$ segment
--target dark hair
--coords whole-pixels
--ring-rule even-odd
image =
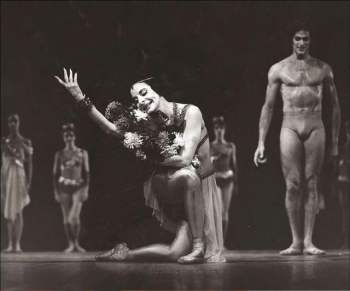
[[[226,124],[223,116],[217,116],[213,117],[213,121],[212,119],[213,125],[215,127],[226,127]]]
[[[72,123],[64,123],[62,126],[62,133],[70,132],[75,134],[75,125]]]
[[[119,82],[120,83],[116,85],[116,95],[114,99],[119,102],[126,106],[131,106],[134,102],[134,101],[130,96],[130,90],[134,84],[139,83],[145,83],[152,87],[152,89],[160,95],[164,91],[162,88],[160,79],[156,77],[152,76],[145,76],[141,77],[137,76],[132,76],[134,77],[125,78]]]
[[[288,34],[292,39],[296,32],[301,31],[308,31],[310,34],[311,36],[311,33],[313,30],[309,21],[303,18],[301,19],[296,19],[288,25],[287,30]]]

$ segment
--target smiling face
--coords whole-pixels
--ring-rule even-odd
[[[139,109],[147,113],[150,113],[155,111],[159,108],[160,98],[159,94],[153,90],[151,86],[146,83],[142,82],[138,82],[140,83],[136,83],[131,87],[130,92],[131,96],[137,100],[137,104]]]
[[[310,35],[309,31],[304,30],[300,30],[295,33],[293,39],[293,51],[298,57],[302,57],[308,54],[309,53],[310,39]]]

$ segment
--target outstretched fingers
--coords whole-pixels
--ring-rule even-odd
[[[65,86],[65,84],[58,76],[54,76],[54,77],[61,85]]]
[[[69,82],[68,73],[67,75],[67,71],[64,67],[63,69],[64,73],[64,79],[67,84]]]
[[[69,69],[70,73],[69,76],[69,80],[72,84],[73,80],[73,73],[71,69]]]

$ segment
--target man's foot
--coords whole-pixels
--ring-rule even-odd
[[[5,250],[4,248],[3,252],[8,253],[14,252],[12,251],[14,250],[11,244],[10,246],[8,246]]]
[[[75,247],[76,246],[72,243],[70,243],[68,247],[62,252],[67,253],[72,253],[74,251]]]
[[[284,250],[280,251],[280,255],[287,256],[301,255],[302,253],[302,249],[301,245],[294,244],[293,243],[290,247]]]
[[[311,246],[304,247],[303,252],[304,255],[324,255],[325,253],[326,252],[318,248],[313,245],[309,245]]]
[[[75,249],[77,252],[84,253],[87,251],[82,247],[80,245],[77,241],[75,244]]]

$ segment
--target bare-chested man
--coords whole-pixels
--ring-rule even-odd
[[[321,115],[322,98],[325,92],[330,98],[332,106],[332,123],[330,149],[329,156],[336,156],[338,152],[338,139],[340,124],[340,109],[331,66],[309,55],[310,31],[305,25],[294,28],[293,34],[293,54],[271,67],[268,74],[268,84],[266,92],[266,99],[261,112],[259,127],[259,140],[254,159],[256,166],[266,162],[265,149],[265,141],[271,121],[276,98],[280,91],[283,102],[283,120],[280,135],[280,148],[282,168],[286,185],[286,195],[285,202],[293,239],[289,248],[280,252],[281,255],[295,255],[302,254],[315,255],[324,254],[324,251],[316,247],[313,243],[312,238],[316,214],[319,209],[319,196],[317,186],[321,168],[324,160],[325,144],[325,132]]]

